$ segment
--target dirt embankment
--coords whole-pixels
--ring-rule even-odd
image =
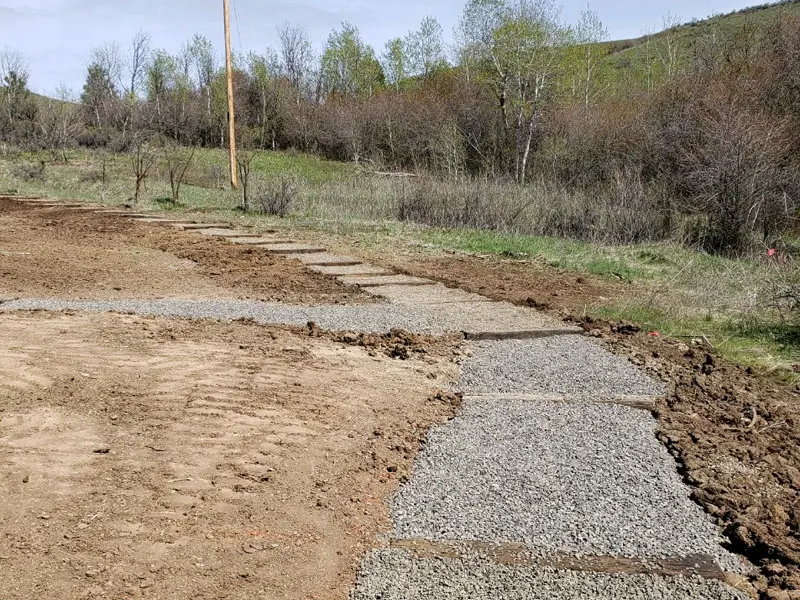
[[[433,258],[419,254],[391,258],[392,265],[418,276],[425,276],[500,300],[544,310],[560,318],[575,321],[604,341],[612,350],[647,368],[670,386],[670,394],[658,404],[656,413],[660,426],[660,438],[680,462],[686,478],[694,486],[693,497],[715,518],[732,543],[732,549],[753,561],[760,569],[751,581],[763,599],[790,600],[800,599],[800,393],[795,387],[723,360],[702,343],[690,345],[639,331],[634,324],[593,321],[584,317],[587,308],[602,303],[604,299],[623,299],[628,291],[626,284],[563,272],[540,265],[459,255]]]

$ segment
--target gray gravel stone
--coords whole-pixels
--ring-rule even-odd
[[[63,310],[68,309],[92,312],[104,312],[113,311],[144,315],[186,318],[204,318],[230,321],[242,318],[251,318],[260,323],[272,324],[304,325],[312,320],[323,329],[374,332],[384,332],[394,328],[401,328],[412,331],[433,331],[437,328],[434,320],[418,313],[407,307],[391,307],[387,305],[340,306],[336,305],[312,307],[253,301],[223,300],[192,300],[180,299],[85,301],[50,299],[23,299],[0,304],[0,311],[40,309],[49,310]]]
[[[94,301],[47,299],[21,299],[0,304],[0,311],[37,309],[52,310],[70,309],[94,312],[113,311],[172,317],[230,320],[251,318],[261,323],[304,325],[311,320],[324,329],[385,333],[394,327],[413,332],[436,334],[470,331],[493,325],[489,316],[494,308],[485,305],[483,312],[467,309],[462,305],[436,305],[415,307],[389,304],[377,304],[356,306],[336,305],[310,307],[253,301],[225,300],[194,300],[182,299]],[[521,326],[533,328],[550,325],[548,321],[539,321],[534,310]],[[518,316],[497,312],[497,322],[506,326],[513,324]]]
[[[418,559],[405,551],[396,548],[372,552],[364,562],[355,588],[350,595],[350,600],[654,600],[747,600],[748,596],[731,588],[720,582],[696,577],[663,577],[652,575],[624,575],[538,569],[497,564],[477,557],[473,559]]]
[[[722,568],[741,571],[740,561],[720,547],[720,534],[710,519],[691,499],[676,470],[673,459],[654,436],[654,421],[648,412],[613,405],[515,400],[497,402],[467,400],[459,417],[432,431],[413,468],[410,480],[399,489],[391,507],[396,536],[401,539],[423,539],[447,541],[520,542],[536,552],[605,555],[647,558],[682,557],[700,553],[714,557]]]
[[[467,394],[508,393],[583,396],[610,398],[630,395],[659,396],[665,392],[664,386],[650,378],[626,359],[611,354],[594,341],[583,336],[570,335],[531,340],[508,340],[476,343],[472,357],[462,364],[461,388]]]

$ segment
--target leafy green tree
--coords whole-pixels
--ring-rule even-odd
[[[6,49],[0,52],[0,139],[10,139],[14,141],[20,141],[30,136],[37,113],[37,105],[28,87],[29,73],[26,63],[21,55]]]
[[[334,30],[329,37],[328,42],[322,57],[321,67],[323,82],[327,93],[353,97],[368,97],[384,85],[384,75],[380,64],[376,58],[373,48],[362,41],[357,28],[349,23],[343,23],[340,31]]]
[[[207,117],[211,115],[212,93],[211,86],[216,69],[214,51],[212,42],[202,35],[195,34],[187,47],[187,54],[194,70],[194,75],[198,90],[205,98],[206,110]]]
[[[579,79],[579,89],[581,98],[587,111],[597,94],[600,81],[601,59],[605,53],[601,49],[600,45],[608,36],[607,30],[597,14],[587,6],[586,10],[582,11],[580,19],[574,30],[574,40],[577,50],[577,57],[576,74]]]
[[[94,61],[87,67],[87,76],[81,96],[81,101],[85,108],[91,113],[98,128],[108,125],[112,115],[110,113],[114,105],[119,98],[119,94],[114,80],[114,76],[107,65],[100,61]]]
[[[289,111],[287,106],[291,101],[291,97],[298,92],[291,83],[280,77],[281,69],[280,61],[274,53],[269,52],[263,55],[250,53],[248,57],[248,77],[249,85],[248,104],[250,108],[249,120],[253,129],[253,145],[263,148],[277,149],[277,139],[283,127],[285,118]]]
[[[163,104],[171,87],[171,80],[172,74],[175,70],[174,60],[172,56],[164,50],[156,50],[153,54],[152,59],[147,69],[146,78],[147,97],[149,102],[155,105],[157,113],[160,115]]]
[[[385,49],[382,58],[382,64],[387,83],[394,87],[397,92],[400,91],[402,83],[406,78],[408,74],[408,66],[409,60],[406,51],[404,41],[399,38],[394,38],[386,43]]]
[[[422,22],[419,29],[409,34],[404,43],[408,58],[408,70],[411,75],[428,77],[446,64],[442,27],[435,18],[428,16]]]
[[[569,31],[560,25],[557,10],[551,0],[469,0],[460,24],[461,58],[475,69],[496,94],[508,137],[513,139],[513,155],[515,178],[521,184],[525,182],[529,157],[536,137],[540,129],[542,113],[547,104],[556,98],[562,86],[560,79],[564,75]]]

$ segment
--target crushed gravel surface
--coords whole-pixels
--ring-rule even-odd
[[[461,415],[431,432],[407,483],[400,488],[391,508],[397,538],[450,541],[521,542],[536,552],[605,555],[648,558],[678,557],[707,553],[727,570],[742,570],[738,559],[721,548],[718,530],[700,507],[693,503],[675,468],[674,461],[654,436],[654,419],[646,412],[615,405],[514,400],[498,401],[466,400]]]
[[[529,340],[508,340],[476,343],[472,357],[462,364],[461,390],[468,394],[482,394],[503,393],[557,395],[576,397],[612,398],[630,395],[659,396],[665,393],[664,385],[650,378],[626,359],[611,354],[594,341],[582,336],[569,335]]]
[[[652,575],[625,575],[553,570],[497,564],[481,558],[459,559],[430,559],[416,558],[406,551],[394,549],[372,552],[364,562],[356,587],[350,595],[350,600],[648,600],[747,600],[747,596],[715,580],[706,580],[699,577],[663,577]]]
[[[203,318],[229,321],[244,318],[250,318],[261,323],[304,325],[311,320],[323,329],[357,331],[380,333],[396,328],[419,332],[431,332],[437,329],[434,320],[407,307],[397,307],[385,305],[335,306],[306,307],[254,301],[222,300],[174,300],[73,301],[52,299],[26,299],[6,302],[0,305],[0,310],[76,310],[94,312],[110,311],[183,318]]]
[[[373,333],[383,333],[395,328],[417,333],[438,334],[467,331],[487,326],[487,316],[493,308],[488,306],[482,314],[463,310],[462,306],[449,304],[417,307],[386,304],[354,305],[334,305],[310,307],[256,301],[183,299],[83,301],[52,299],[19,299],[0,304],[0,311],[21,310],[76,310],[94,312],[112,311],[171,317],[231,320],[250,318],[262,323],[304,325],[310,321],[327,330],[343,330]],[[540,327],[535,311],[529,311],[530,317],[529,327],[533,328]]]

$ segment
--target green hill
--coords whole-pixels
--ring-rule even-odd
[[[606,56],[606,66],[619,76],[624,77],[628,71],[648,63],[648,59],[657,62],[658,53],[669,40],[677,50],[679,63],[686,63],[699,53],[701,44],[710,43],[710,39],[720,43],[737,33],[750,29],[754,31],[761,27],[777,20],[787,13],[800,17],[800,0],[786,0],[776,3],[757,5],[723,15],[717,15],[704,20],[696,20],[652,34],[633,39],[609,41],[601,45]]]

